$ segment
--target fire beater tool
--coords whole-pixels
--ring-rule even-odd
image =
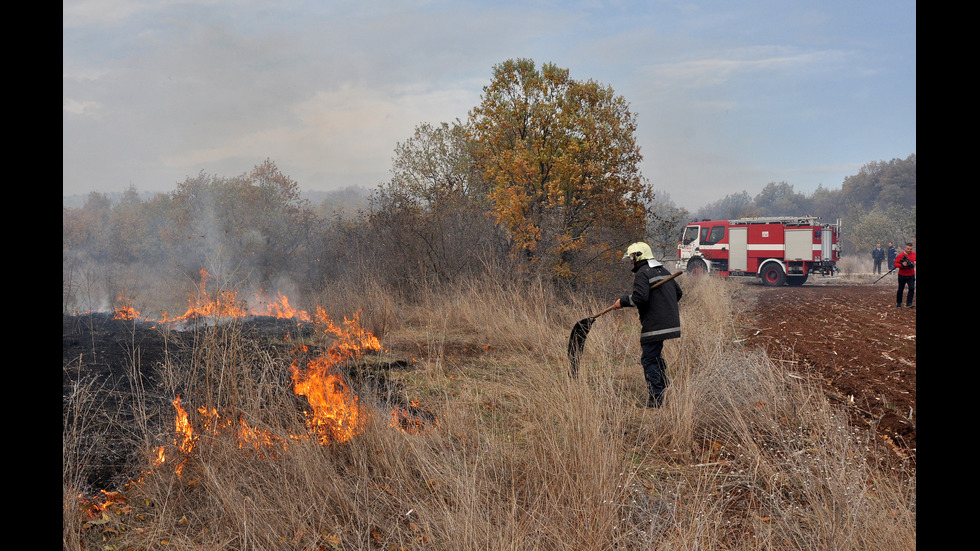
[[[891,270],[880,277],[873,282],[872,284],[874,284],[876,283],[885,277],[889,275],[898,268],[892,268]]]
[[[582,319],[573,326],[568,343],[568,354],[570,365],[570,373],[573,378],[577,378],[579,358],[584,348],[586,339],[592,325],[597,318],[614,309],[614,306],[611,306],[593,316]],[[651,290],[656,288],[675,278],[684,272],[678,271],[652,285]]]

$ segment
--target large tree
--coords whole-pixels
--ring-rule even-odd
[[[594,271],[592,263],[615,255],[627,242],[644,237],[645,205],[652,197],[651,189],[645,184],[638,167],[642,157],[635,139],[636,119],[624,98],[615,94],[611,87],[594,82],[570,79],[568,70],[547,63],[538,68],[531,59],[509,60],[494,67],[491,82],[484,88],[481,103],[470,112],[470,125],[477,147],[474,155],[488,185],[493,217],[507,230],[513,251],[534,266],[541,274],[558,280],[575,281]]]

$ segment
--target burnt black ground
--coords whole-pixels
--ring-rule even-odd
[[[142,464],[144,450],[161,442],[147,442],[145,447],[139,444],[147,437],[172,438],[175,415],[173,400],[179,392],[165,387],[160,368],[166,361],[175,366],[189,366],[195,346],[200,346],[204,332],[218,330],[214,325],[183,326],[178,329],[144,321],[120,320],[105,312],[63,316],[63,427],[65,439],[84,447],[87,464],[72,467],[84,470],[88,491],[120,488],[132,479]],[[296,342],[308,342],[314,330],[313,325],[269,317],[253,317],[235,322],[242,338],[249,339],[272,358],[282,359],[285,366],[295,357]],[[400,408],[413,413],[429,414],[401,401],[388,376],[388,371],[412,368],[408,361],[375,358],[349,362],[340,369],[350,388],[371,391],[371,395],[383,397],[387,408]],[[279,374],[284,392],[291,392],[288,369]],[[86,399],[85,415],[76,415],[79,398]],[[305,402],[297,397],[297,408],[303,408]],[[308,353],[317,354],[315,347]]]

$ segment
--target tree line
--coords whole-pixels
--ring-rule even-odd
[[[915,239],[915,157],[870,164],[845,181],[841,190],[819,189],[810,196],[796,193],[788,183],[771,183],[753,199],[744,192],[727,196],[692,215],[652,188],[638,170],[642,157],[635,138],[636,118],[625,99],[605,84],[572,79],[567,69],[518,58],[496,65],[479,103],[464,120],[418,125],[412,135],[395,147],[391,178],[370,192],[365,205],[352,210],[336,203],[337,195],[315,205],[303,197],[299,185],[268,159],[245,174],[229,177],[201,173],[180,182],[172,192],[144,198],[132,186],[116,201],[92,192],[82,206],[62,209],[65,308],[77,303],[80,275],[97,266],[109,293],[115,293],[112,274],[123,267],[137,266],[141,272],[164,272],[192,280],[203,269],[235,286],[281,288],[286,281],[301,294],[321,292],[337,281],[379,277],[394,289],[410,292],[420,283],[447,282],[494,272],[511,277],[537,277],[563,289],[601,289],[622,274],[618,260],[627,243],[646,239],[665,260],[673,257],[682,226],[694,217],[731,218],[750,216],[811,214],[832,219],[844,217],[854,249],[871,248],[874,240]]]

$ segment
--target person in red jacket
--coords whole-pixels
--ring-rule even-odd
[[[912,251],[913,246],[912,243],[906,243],[904,251],[897,255],[894,262],[894,267],[898,269],[898,278],[897,307],[902,308],[903,291],[907,285],[908,293],[905,303],[907,308],[914,308],[913,300],[915,288],[915,267],[916,253]]]

